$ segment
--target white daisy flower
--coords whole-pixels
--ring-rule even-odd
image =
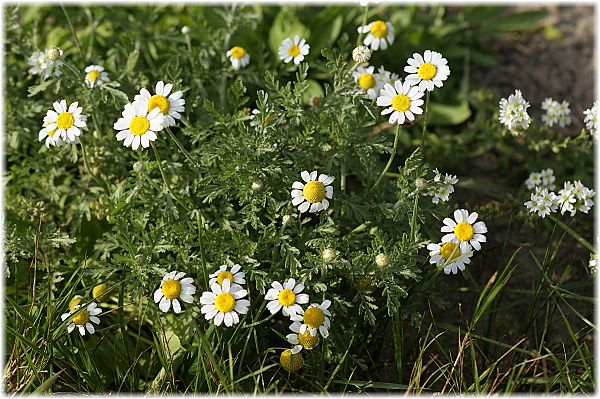
[[[29,57],[28,62],[30,66],[29,72],[33,75],[41,75],[44,80],[52,76],[57,77],[61,75],[60,65],[61,67],[62,61],[58,59],[54,60],[50,59],[46,54],[46,52],[36,51]]]
[[[192,303],[196,288],[193,284],[193,278],[190,277],[182,278],[187,273],[183,272],[172,271],[164,276],[160,286],[154,293],[154,301],[159,304],[159,309],[165,313],[169,311],[172,305],[174,313],[181,313],[182,309],[179,300],[188,303]]]
[[[368,67],[358,67],[353,73],[353,77],[356,83],[362,91],[367,93],[371,98],[375,100],[377,98],[379,91],[378,85],[374,75],[374,66]]]
[[[531,119],[527,112],[527,108],[531,105],[524,99],[520,90],[515,90],[515,93],[510,95],[508,99],[504,98],[501,99],[499,105],[499,121],[507,127],[514,135],[518,135],[523,130],[527,129],[531,121]]]
[[[245,50],[245,49],[239,46],[235,46],[228,50],[226,54],[230,60],[232,64],[233,68],[237,70],[248,65],[250,61],[250,56]]]
[[[404,71],[410,74],[406,76],[405,81],[414,86],[418,85],[420,91],[433,91],[435,87],[443,87],[443,81],[447,79],[450,74],[450,70],[447,64],[447,60],[443,58],[441,53],[434,51],[426,50],[423,56],[417,53],[413,53],[413,58],[408,59],[408,65],[404,67]]]
[[[323,338],[329,337],[330,320],[328,316],[332,316],[328,309],[331,304],[331,300],[326,300],[319,304],[311,304],[305,311],[291,316],[290,318],[293,322],[290,328],[293,331],[297,331],[300,335],[308,331],[313,336],[317,335],[317,331]]]
[[[390,124],[398,123],[399,124],[404,124],[406,120],[413,121],[416,113],[418,115],[424,113],[420,107],[423,103],[421,97],[425,94],[416,86],[411,86],[407,81],[402,84],[400,80],[396,80],[393,85],[386,83],[384,87],[380,92],[377,102],[378,106],[388,107],[381,112],[383,116],[391,113],[389,120]]]
[[[212,319],[214,323],[217,327],[223,323],[228,327],[239,323],[239,314],[247,314],[250,302],[245,299],[240,299],[247,295],[247,291],[236,284],[232,286],[229,279],[225,279],[221,285],[215,283],[211,285],[211,291],[207,291],[203,293],[200,299],[202,306],[201,311],[205,316],[206,321]]]
[[[297,207],[301,213],[308,211],[312,213],[326,209],[330,206],[328,199],[332,199],[333,195],[333,188],[331,185],[335,178],[324,174],[318,175],[317,171],[309,172],[304,170],[300,175],[306,184],[298,181],[293,183],[291,192],[292,200],[292,204]]]
[[[470,213],[464,209],[454,210],[454,220],[447,218],[443,220],[444,225],[441,229],[441,232],[449,233],[442,237],[442,243],[450,242],[459,243],[460,247],[461,253],[469,253],[471,245],[476,250],[481,250],[481,243],[486,242],[486,238],[483,234],[487,232],[487,227],[483,221],[475,222],[479,216],[476,212]]]
[[[297,65],[304,60],[304,57],[309,54],[310,46],[303,37],[300,41],[300,35],[295,35],[293,41],[289,38],[284,39],[280,45],[278,51],[279,58],[285,63],[288,63],[292,61]]]
[[[73,309],[68,312],[61,315],[61,320],[65,321],[74,314],[67,327],[68,334],[70,333],[77,327],[81,336],[85,336],[86,330],[90,334],[95,334],[95,329],[92,323],[99,324],[100,320],[97,316],[103,311],[94,301],[87,306],[86,310],[80,310],[82,306],[78,305],[73,306]]]
[[[368,62],[371,57],[371,51],[368,47],[361,45],[360,45],[353,49],[352,53],[352,57],[355,62],[360,63],[364,63]]]
[[[469,248],[468,252],[462,252],[458,245],[451,241],[449,242],[436,244],[432,243],[427,246],[427,248],[430,252],[430,263],[439,267],[445,264],[444,269],[443,268],[445,274],[454,273],[452,274],[457,274],[459,270],[464,271],[466,265],[470,263],[473,252]]]
[[[220,268],[216,272],[209,275],[209,286],[212,286],[212,284],[217,284],[222,285],[224,280],[228,279],[233,286],[241,286],[246,283],[245,277],[245,273],[241,271],[241,266],[237,264],[232,265],[229,271],[227,265],[221,265]]]
[[[599,121],[598,116],[598,103],[599,102],[595,101],[590,109],[587,109],[583,112],[584,116],[584,120],[587,130],[589,130],[592,136],[595,136],[598,130],[599,126],[598,121]]]
[[[267,308],[271,314],[275,314],[281,309],[284,316],[291,316],[302,312],[301,304],[306,304],[309,300],[309,295],[301,293],[304,289],[304,285],[300,283],[296,284],[295,279],[291,278],[282,285],[279,281],[274,281],[271,288],[267,291],[264,299],[268,301]]]
[[[149,113],[148,110],[147,101],[142,101],[144,100],[126,104],[122,113],[122,117],[118,119],[113,126],[114,129],[119,131],[116,136],[117,141],[124,141],[123,145],[127,147],[131,146],[132,150],[136,150],[140,145],[144,148],[148,148],[151,142],[157,139],[157,133],[163,129],[165,118],[158,107],[153,108]]]
[[[357,29],[359,33],[368,33],[363,42],[364,46],[370,46],[371,50],[375,51],[379,49],[385,50],[390,45],[394,42],[394,29],[390,22],[386,22],[381,20],[377,20],[366,25],[361,26]]]
[[[300,323],[292,323],[290,328],[293,332],[292,334],[288,334],[286,337],[289,343],[295,345],[291,351],[294,355],[299,352],[303,349],[310,350],[314,349],[319,343],[319,335],[313,335],[307,330],[302,333],[299,332],[301,325]]]
[[[572,121],[570,115],[571,111],[569,108],[569,103],[563,100],[561,103],[551,98],[546,98],[542,103],[541,108],[547,112],[542,116],[542,120],[546,126],[551,127],[555,124],[557,124],[562,127],[570,125]]]
[[[68,142],[76,142],[76,140],[82,133],[81,129],[87,126],[86,123],[86,116],[82,114],[82,107],[78,107],[78,102],[74,102],[68,107],[65,99],[53,103],[54,110],[47,111],[46,117],[44,120],[47,124],[46,128],[47,132],[55,131],[53,135],[59,135],[62,140]]]
[[[151,112],[155,108],[159,108],[161,114],[164,115],[164,127],[168,127],[174,125],[176,120],[181,119],[181,113],[185,111],[185,99],[182,98],[183,94],[182,91],[171,92],[173,85],[171,84],[166,84],[162,81],[158,81],[155,87],[155,93],[153,96],[147,89],[142,88],[139,94],[134,97],[134,101],[145,101],[147,104],[147,112]]]
[[[399,75],[395,73],[388,71],[382,66],[380,66],[377,71],[374,75],[378,85],[379,85],[381,89],[386,83],[390,83],[390,84],[395,81],[400,79]]]
[[[107,72],[105,72],[104,67],[99,65],[91,65],[85,68],[86,75],[85,80],[86,84],[91,88],[93,88],[102,84],[109,81],[109,78]]]

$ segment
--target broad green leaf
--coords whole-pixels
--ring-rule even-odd
[[[464,100],[458,103],[429,103],[429,109],[428,124],[440,126],[443,125],[457,125],[465,122],[472,115],[467,101]]]

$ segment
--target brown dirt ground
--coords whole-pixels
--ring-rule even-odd
[[[549,13],[542,25],[555,27],[562,33],[562,37],[550,40],[537,29],[530,32],[506,36],[500,40],[490,43],[490,47],[497,60],[496,64],[474,71],[473,80],[476,85],[492,89],[497,96],[506,97],[516,89],[520,89],[531,105],[532,116],[539,118],[542,112],[540,108],[542,102],[547,96],[557,100],[567,100],[571,105],[574,135],[583,127],[582,111],[591,107],[594,99],[594,74],[596,66],[594,60],[594,7],[581,5],[573,6],[560,6],[555,4],[541,7]],[[517,9],[539,9],[539,6],[518,6]]]

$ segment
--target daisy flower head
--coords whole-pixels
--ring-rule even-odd
[[[598,103],[599,102],[595,101],[590,109],[583,110],[584,118],[584,122],[588,131],[589,129],[591,136],[595,136],[598,131],[599,126],[598,119]]]
[[[374,66],[368,67],[358,67],[353,73],[353,77],[358,87],[364,92],[368,94],[374,101],[377,97],[380,89],[381,84],[378,83],[374,75]]]
[[[531,105],[524,99],[520,90],[515,90],[515,93],[510,95],[508,99],[504,98],[501,99],[499,105],[499,121],[509,129],[513,135],[519,135],[521,131],[526,130],[529,126],[531,119],[527,112],[527,108]]]
[[[149,113],[148,108],[147,101],[142,100],[138,100],[131,103],[126,104],[122,113],[122,117],[118,119],[113,126],[115,130],[119,131],[116,136],[117,141],[123,141],[124,147],[130,147],[135,151],[140,145],[144,148],[148,148],[150,143],[157,139],[157,133],[163,129],[165,118],[158,107],[153,108]]]
[[[280,358],[280,364],[286,371],[290,372],[294,372],[299,370],[304,364],[304,360],[302,354],[298,352],[294,353],[293,354],[293,350],[287,349],[281,353]]]
[[[230,61],[234,69],[237,70],[248,65],[250,61],[250,57],[243,47],[235,46],[228,50],[226,54]]]
[[[379,49],[385,50],[390,45],[394,42],[394,29],[390,22],[386,22],[381,20],[377,20],[366,25],[361,26],[357,29],[359,33],[368,33],[363,42],[364,46],[370,46],[371,50],[375,51]]]
[[[182,98],[183,94],[181,90],[171,93],[173,86],[171,83],[166,84],[162,81],[156,83],[154,96],[145,88],[141,89],[139,94],[134,97],[134,101],[144,101],[147,105],[147,112],[150,113],[154,108],[158,108],[160,112],[164,117],[164,127],[168,127],[175,124],[175,120],[181,119],[181,113],[185,111],[185,99]]]
[[[207,291],[203,293],[200,299],[202,306],[201,311],[205,316],[206,321],[212,319],[215,325],[219,326],[223,323],[228,327],[239,323],[239,314],[247,314],[249,306],[249,301],[245,299],[240,299],[247,295],[247,291],[236,285],[231,285],[230,279],[224,279],[222,285],[215,283],[211,285],[211,291]]]
[[[304,57],[309,54],[310,46],[303,37],[301,40],[299,35],[295,35],[293,40],[289,38],[284,39],[280,45],[278,49],[278,53],[279,57],[284,63],[288,63],[292,61],[297,65],[304,60]]]
[[[443,81],[447,79],[450,74],[450,70],[447,64],[447,60],[443,58],[441,53],[434,51],[426,50],[422,57],[419,53],[414,53],[412,58],[407,59],[408,65],[404,67],[404,71],[409,73],[404,80],[413,86],[418,86],[421,91],[433,91],[435,87],[443,87]]]
[[[296,345],[291,350],[293,354],[300,352],[302,349],[311,350],[317,346],[319,342],[319,335],[311,335],[307,329],[303,334],[299,332],[300,328],[300,324],[293,323],[289,328],[294,332],[292,334],[288,334],[286,338],[290,344]]]
[[[470,213],[464,209],[459,209],[454,211],[454,220],[450,218],[443,219],[444,226],[442,226],[441,231],[447,233],[442,239],[442,243],[451,242],[460,245],[461,254],[469,252],[472,246],[476,250],[481,250],[481,243],[486,242],[486,238],[483,234],[487,232],[487,227],[483,221],[476,222],[478,215],[476,212]]]
[[[537,187],[534,193],[531,194],[530,200],[524,203],[526,207],[531,213],[535,213],[539,216],[543,218],[551,213],[555,212],[557,208],[556,202],[557,198],[555,193],[542,188]]]
[[[430,263],[440,267],[444,265],[444,274],[451,274],[449,273],[457,274],[459,270],[464,271],[466,265],[470,263],[473,252],[470,248],[467,252],[461,251],[460,246],[450,240],[449,242],[436,244],[432,243],[427,246],[427,248],[430,252]]]
[[[86,121],[86,116],[82,114],[82,107],[78,107],[78,102],[74,102],[67,107],[67,102],[64,100],[54,102],[53,105],[54,110],[48,110],[43,122],[47,123],[46,130],[49,136],[52,131],[52,136],[58,135],[63,141],[68,142],[75,143],[80,135],[82,134],[82,129],[87,126]]]
[[[313,213],[329,208],[329,203],[328,199],[332,199],[333,195],[333,186],[331,186],[335,178],[324,174],[318,175],[317,171],[310,172],[304,171],[300,173],[304,183],[297,181],[293,183],[291,192],[292,200],[292,204],[297,207],[301,213],[308,211]]]
[[[298,333],[302,334],[308,331],[311,335],[315,336],[318,332],[323,338],[329,337],[330,320],[328,316],[332,316],[328,309],[332,301],[326,300],[319,304],[312,304],[305,310],[290,317],[293,322],[289,329]]]
[[[541,108],[547,112],[542,116],[542,120],[546,126],[551,127],[556,124],[562,127],[570,125],[572,121],[570,115],[571,111],[569,107],[569,103],[566,101],[559,102],[550,98],[546,98],[542,103]]]
[[[352,57],[354,61],[361,64],[369,61],[371,57],[371,50],[367,47],[363,45],[360,45],[353,49],[352,53]]]
[[[284,316],[291,316],[302,312],[301,304],[305,304],[309,302],[309,295],[301,293],[304,289],[304,285],[300,283],[296,284],[295,279],[291,278],[282,285],[279,281],[274,281],[271,288],[267,291],[264,299],[268,301],[267,308],[271,314],[275,314],[281,309]]]
[[[91,302],[84,310],[79,304],[75,305],[69,311],[61,316],[61,320],[64,321],[73,316],[66,327],[69,334],[77,327],[78,330],[81,336],[85,336],[86,330],[90,334],[95,334],[95,329],[92,323],[99,324],[100,320],[97,316],[103,311],[95,302]]]
[[[85,74],[86,72],[85,80],[86,84],[91,88],[101,85],[104,83],[109,81],[108,75],[103,66],[97,65],[91,65],[85,68]]]
[[[233,264],[229,270],[227,265],[221,265],[217,271],[209,275],[209,286],[212,286],[212,284],[217,284],[221,286],[223,285],[224,280],[228,279],[231,285],[240,287],[244,284],[246,284],[245,273],[241,270],[241,266],[238,264]]]
[[[30,67],[29,72],[33,75],[40,75],[44,80],[52,76],[59,77],[61,74],[60,66],[62,65],[62,61],[59,59],[53,60],[49,58],[46,52],[36,51],[28,58],[28,63]]]
[[[391,114],[389,120],[389,124],[404,124],[406,120],[413,121],[416,115],[420,115],[424,112],[420,106],[424,103],[421,98],[425,94],[416,86],[411,86],[407,81],[402,84],[400,80],[396,80],[393,85],[387,82],[381,90],[376,105],[386,107],[381,113],[383,115]]]
[[[190,277],[183,278],[186,273],[182,272],[172,271],[164,276],[159,287],[154,293],[154,301],[159,304],[159,309],[165,313],[169,311],[172,305],[174,313],[181,313],[182,309],[181,308],[180,300],[187,303],[192,303],[196,288],[193,284],[193,279]]]

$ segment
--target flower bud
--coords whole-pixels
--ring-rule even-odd
[[[363,45],[359,45],[359,46],[355,48],[352,52],[352,57],[355,62],[359,63],[363,63],[368,62],[371,56],[371,50],[367,47]]]
[[[260,191],[263,187],[263,183],[259,180],[252,182],[252,183],[251,187],[253,191]]]
[[[336,257],[337,254],[335,249],[331,248],[327,248],[325,249],[324,249],[322,254],[322,258],[325,263],[330,263],[334,261]]]
[[[387,266],[388,264],[388,257],[384,253],[380,253],[376,256],[375,261],[377,265],[378,266],[382,268]]]
[[[190,33],[191,29],[187,26],[183,26],[181,29],[182,34],[187,35]]]
[[[48,49],[47,49],[45,54],[47,59],[52,60],[50,61],[55,61],[57,60],[62,56],[63,52],[59,47],[52,47]]]

